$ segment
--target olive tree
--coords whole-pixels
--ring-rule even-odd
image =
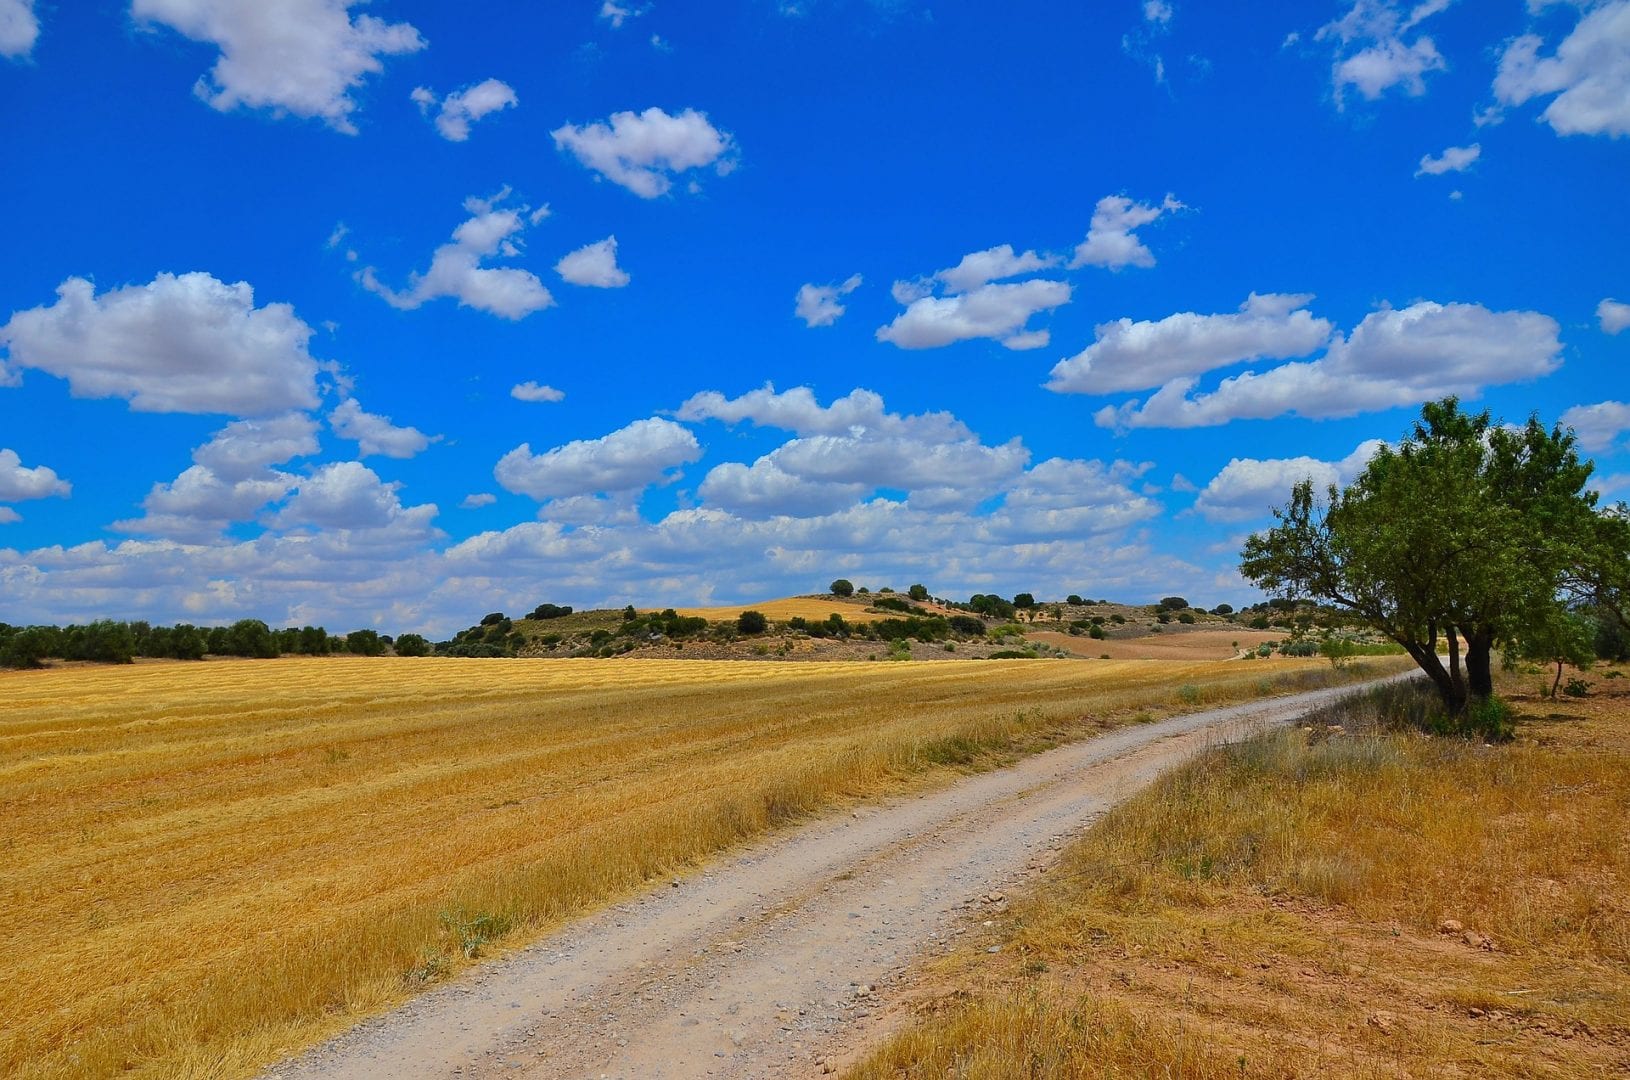
[[[1572,430],[1545,427],[1535,418],[1519,429],[1495,425],[1487,412],[1467,414],[1452,397],[1423,406],[1421,418],[1396,447],[1381,447],[1357,479],[1343,490],[1331,485],[1321,501],[1308,480],[1296,485],[1286,506],[1275,510],[1276,527],[1248,538],[1242,553],[1241,573],[1264,590],[1285,598],[1312,598],[1344,608],[1400,645],[1432,680],[1451,716],[1463,713],[1469,700],[1493,694],[1491,652],[1546,633],[1568,603],[1623,578],[1630,555],[1630,529],[1622,512],[1599,513],[1596,494],[1585,487],[1594,466],[1578,457]]]

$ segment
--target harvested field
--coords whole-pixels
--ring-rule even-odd
[[[1097,657],[1107,654],[1110,658],[1120,660],[1140,659],[1188,662],[1232,659],[1241,651],[1251,649],[1262,643],[1282,641],[1286,633],[1232,627],[1225,630],[1166,630],[1161,633],[1132,638],[1108,638],[1101,640],[1050,631],[1028,631],[1025,637],[1083,656]]]
[[[833,802],[891,790],[1118,723],[1326,681],[1330,668],[1315,661],[1274,665],[1026,662],[809,664],[328,658],[60,669],[0,674],[0,906],[0,1074],[15,1076],[237,1076],[383,1009],[468,963],[751,835]]]

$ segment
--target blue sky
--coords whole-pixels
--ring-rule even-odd
[[[1350,480],[1376,443],[1405,431],[1419,401],[1454,391],[1513,421],[1534,413],[1575,426],[1609,500],[1630,495],[1630,205],[1630,0],[1271,3],[1237,8],[1159,0],[1067,5],[781,0],[433,4],[403,0],[0,0],[0,109],[7,145],[0,204],[0,621],[65,621],[111,616],[448,632],[490,609],[730,601],[818,590],[834,577],[934,591],[1251,601],[1234,568],[1239,544],[1299,478]]]

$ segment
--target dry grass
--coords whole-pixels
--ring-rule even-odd
[[[735,664],[700,661],[460,661],[335,658],[78,668],[0,674],[0,1031],[0,1076],[240,1076],[392,1004],[489,950],[535,937],[551,924],[831,801],[870,795],[1130,720],[1285,688],[1249,665],[1041,662],[942,664]],[[1274,677],[1318,682],[1322,670],[1311,660]]]
[[[1132,638],[1108,638],[1101,640],[1051,631],[1029,631],[1026,636],[1029,640],[1044,642],[1078,655],[1091,657],[1108,656],[1114,659],[1139,659],[1185,661],[1230,659],[1238,655],[1241,649],[1253,649],[1261,643],[1283,641],[1287,634],[1233,627],[1193,630],[1185,628],[1174,630],[1168,627],[1161,634],[1149,634]],[[1278,664],[1282,658],[1276,656],[1270,660],[1250,661],[1268,666]]]
[[[1630,1070],[1630,699],[1629,680],[1597,680],[1592,697],[1555,703],[1514,694],[1525,716],[1515,743],[1499,747],[1386,732],[1286,731],[1213,751],[1113,812],[1076,844],[998,933],[1008,944],[999,957],[953,958],[931,976],[920,1023],[855,1069],[853,1078],[911,1077],[1240,1076],[1623,1076]]]

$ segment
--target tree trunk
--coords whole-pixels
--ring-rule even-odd
[[[1429,677],[1437,690],[1449,716],[1458,717],[1465,709],[1467,698],[1464,682],[1453,676],[1444,666],[1436,651],[1435,640],[1427,645],[1412,641],[1399,641],[1406,651]]]
[[[1485,630],[1467,636],[1466,667],[1468,679],[1468,689],[1471,696],[1485,699],[1494,695],[1491,657],[1493,635]]]
[[[1557,668],[1556,674],[1550,694],[1551,700],[1555,700],[1562,676],[1564,663],[1563,659],[1558,658],[1556,662]]]

